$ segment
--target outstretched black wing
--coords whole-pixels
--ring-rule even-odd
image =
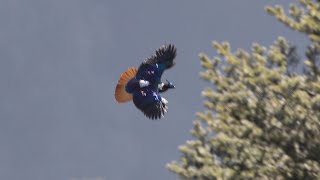
[[[158,91],[155,91],[148,88],[144,88],[139,91],[135,92],[133,95],[133,101],[136,107],[142,111],[147,117],[153,120],[158,119],[159,119],[164,116],[168,109],[167,105],[162,101],[162,97],[159,95]]]
[[[174,64],[174,62],[173,61],[176,56],[176,48],[172,44],[166,45],[161,46],[157,51],[156,49],[155,55],[151,56],[143,63],[152,65],[155,64],[164,64],[166,68],[166,69],[171,68]]]
[[[146,59],[140,66],[136,75],[137,80],[138,79],[144,79],[149,81],[152,83],[157,84],[160,80],[164,70],[171,68],[175,63],[174,64],[174,59],[176,56],[176,49],[174,45],[170,44],[169,45],[165,45],[161,46],[158,50],[156,50],[155,54]]]

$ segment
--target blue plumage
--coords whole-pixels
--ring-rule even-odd
[[[168,109],[167,105],[168,101],[162,97],[161,97],[160,93],[164,92],[171,88],[174,88],[174,86],[171,82],[163,83],[161,81],[161,76],[165,70],[171,68],[174,64],[173,60],[176,56],[176,49],[172,44],[162,46],[157,50],[155,54],[148,58],[141,64],[136,73],[134,77],[131,78],[126,81],[120,78],[117,86],[115,95],[117,100],[122,98],[127,99],[127,94],[120,92],[123,87],[125,90],[125,92],[132,95],[133,102],[137,108],[141,110],[148,118],[153,119],[158,119],[164,116]],[[125,78],[131,77],[124,73]],[[120,93],[116,92],[119,91]]]
[[[136,107],[142,111],[148,118],[155,119],[161,118],[167,111],[168,107],[167,107],[166,103],[164,103],[161,96],[160,97],[159,90],[146,87],[144,88],[143,88],[139,91],[135,91],[133,94],[133,101]]]

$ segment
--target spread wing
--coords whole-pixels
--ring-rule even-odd
[[[133,96],[133,101],[136,107],[142,111],[147,117],[153,120],[158,119],[164,116],[168,109],[167,105],[163,102],[161,97],[158,92],[159,91],[148,88],[142,88],[141,90],[134,93]]]
[[[175,65],[174,60],[176,56],[176,48],[171,44],[167,45],[165,45],[161,46],[157,51],[156,49],[155,55],[153,55],[148,58],[142,63],[138,69],[136,76],[137,79],[141,79],[148,80],[151,84],[156,85],[160,82],[162,74],[163,74],[164,70],[165,70],[170,68]]]

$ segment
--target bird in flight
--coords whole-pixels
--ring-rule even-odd
[[[121,74],[115,89],[115,98],[117,102],[122,103],[127,102],[132,100],[136,107],[142,111],[144,115],[152,120],[162,118],[168,109],[168,101],[159,94],[176,87],[168,80],[164,83],[161,81],[161,77],[164,71],[170,68],[175,65],[174,60],[176,56],[176,48],[171,44],[162,46],[157,50],[156,50],[155,54],[149,57],[140,65],[138,69],[134,67],[131,67]]]

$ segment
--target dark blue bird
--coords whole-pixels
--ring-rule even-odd
[[[176,56],[176,48],[172,44],[162,46],[157,50],[156,50],[155,54],[146,59],[140,66],[138,69],[132,67],[127,69],[120,77],[117,85],[115,89],[115,98],[119,103],[126,102],[132,100],[136,107],[142,111],[148,118],[153,119],[158,119],[164,116],[168,109],[167,105],[168,101],[159,94],[176,87],[172,83],[167,80],[165,83],[161,82],[161,76],[165,70],[171,68],[175,64],[173,61]]]

